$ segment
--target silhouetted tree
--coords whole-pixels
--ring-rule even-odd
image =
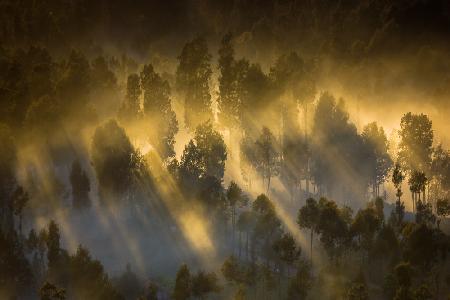
[[[217,293],[220,291],[220,287],[218,283],[218,278],[214,272],[208,273],[202,272],[204,271],[200,271],[191,278],[191,285],[192,295],[201,299],[205,299],[209,293]]]
[[[141,111],[140,108],[140,100],[141,90],[140,79],[138,74],[131,74],[128,76],[127,83],[126,96],[124,101],[123,101],[118,113],[118,116],[120,120],[128,121],[132,121],[136,120],[139,116]]]
[[[179,269],[176,276],[175,286],[173,292],[172,296],[174,300],[185,300],[189,298],[192,294],[192,280],[191,275],[189,269],[184,263]]]
[[[57,287],[53,284],[47,281],[46,281],[40,289],[39,292],[40,300],[62,300],[66,299],[66,291]]]
[[[440,222],[441,224],[442,219],[447,218],[449,215],[450,217],[450,203],[448,199],[438,199],[436,203],[436,213],[438,217],[437,222],[438,229],[440,226]]]
[[[185,44],[179,57],[178,56],[179,63],[176,74],[177,89],[183,93],[185,110],[185,126],[191,130],[197,127],[197,125],[212,119],[211,101],[211,97],[209,89],[209,83],[212,72],[210,64],[211,56],[208,51],[206,40],[202,38],[196,38]]]
[[[293,237],[290,233],[285,233],[273,243],[273,248],[277,257],[280,261],[286,265],[287,269],[287,274],[289,277],[289,270],[293,265],[299,258],[301,254],[301,248],[297,247],[296,242]]]
[[[111,120],[97,128],[94,134],[92,145],[92,153],[91,155],[94,168],[96,172],[99,185],[99,191],[102,200],[107,202],[114,203],[114,200],[124,197],[130,196],[130,190],[136,177],[139,173],[141,160],[139,155],[132,145],[123,128],[120,127],[115,120]]]
[[[313,282],[313,276],[311,270],[311,266],[307,261],[300,260],[298,264],[296,274],[289,282],[287,298],[290,299],[296,299],[301,300],[306,298],[312,286]]]
[[[305,206],[301,207],[298,213],[297,222],[300,228],[305,228],[310,230],[310,259],[312,263],[313,243],[313,238],[314,232],[317,232],[320,213],[318,205],[316,200],[312,198],[307,198]]]
[[[85,208],[90,206],[89,191],[90,193],[90,182],[88,176],[82,168],[80,163],[77,159],[73,161],[70,175],[70,179],[72,187],[72,203],[73,207],[78,208]]]
[[[19,234],[22,235],[22,226],[23,210],[26,205],[29,201],[29,196],[27,192],[25,191],[23,187],[20,186],[16,188],[16,189],[12,195],[12,205],[14,214],[19,217]]]
[[[178,131],[178,124],[175,113],[172,109],[171,104],[169,83],[165,80],[163,80],[159,74],[155,72],[152,65],[145,65],[140,74],[141,85],[144,93],[143,109],[145,114],[152,126],[150,130],[150,143],[155,146],[159,154],[163,160],[167,160],[175,155],[174,149],[175,139],[175,135]]]
[[[380,197],[379,186],[385,181],[392,163],[392,161],[388,153],[388,142],[386,136],[382,127],[378,127],[377,123],[373,122],[365,126],[362,133],[362,138],[367,150],[366,166],[372,187],[373,197]]]
[[[402,117],[400,125],[401,128],[399,132],[400,138],[399,150],[398,157],[401,164],[407,171],[410,178],[409,180],[410,188],[413,198],[413,205],[416,201],[416,196],[423,192],[423,199],[425,202],[425,195],[426,175],[430,172],[431,166],[433,137],[432,122],[425,114],[416,115],[409,112]]]
[[[254,165],[255,163],[255,168],[259,173],[263,179],[263,182],[266,182],[267,186],[267,193],[270,189],[271,178],[278,175],[280,166],[280,153],[278,145],[275,137],[267,127],[263,127],[261,134],[255,142],[255,158]]]
[[[231,181],[226,192],[226,195],[228,202],[229,207],[230,205],[231,211],[232,232],[233,250],[234,251],[235,238],[236,224],[236,207],[237,205],[242,206],[246,204],[247,204],[248,200],[244,194],[243,193],[242,189],[233,181]]]
[[[241,105],[242,75],[242,69],[237,63],[234,57],[234,50],[232,42],[233,37],[231,33],[227,33],[222,37],[221,46],[218,52],[219,56],[218,62],[218,66],[220,73],[219,80],[219,95],[218,99],[219,113],[219,121],[225,126],[231,129],[239,126],[240,122]]]

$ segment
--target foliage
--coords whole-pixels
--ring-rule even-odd
[[[119,126],[116,121],[111,120],[96,129],[92,143],[92,160],[94,168],[96,172],[99,184],[100,195],[103,201],[113,203],[122,197],[127,197],[132,187],[136,176],[138,176],[140,169],[140,157],[138,153],[134,148],[126,134],[124,129]]]

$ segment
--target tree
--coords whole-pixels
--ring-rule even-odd
[[[369,249],[371,258],[381,259],[383,261],[388,261],[388,262],[394,258],[398,255],[399,246],[399,242],[396,234],[393,228],[389,225],[383,225],[377,233],[371,249]]]
[[[140,100],[141,90],[140,79],[138,74],[130,74],[127,79],[127,83],[126,96],[119,110],[118,115],[119,119],[125,121],[134,121],[139,117],[140,113]]]
[[[236,223],[236,205],[241,205],[239,206],[245,205],[247,201],[245,200],[248,200],[244,195],[241,188],[233,181],[231,181],[226,192],[228,203],[231,209],[232,234],[233,240],[233,250],[234,248],[235,239]]]
[[[424,172],[415,170],[411,172],[408,181],[410,188],[411,193],[412,191],[413,209],[415,211],[417,203],[417,202],[421,202],[421,192],[423,192],[424,198],[423,200],[425,201],[425,188],[428,180]]]
[[[447,246],[441,245],[440,240],[442,236],[438,230],[430,228],[424,224],[416,224],[405,234],[403,250],[405,259],[412,264],[411,265],[420,267],[422,271],[429,270],[441,257],[445,257],[445,253],[447,250]]]
[[[48,224],[47,232],[45,238],[46,238],[45,242],[46,242],[47,251],[48,269],[49,277],[54,280],[58,278],[59,273],[61,265],[62,251],[60,244],[60,232],[57,224],[52,220]]]
[[[433,197],[435,201],[440,198],[442,198],[450,196],[450,151],[443,149],[442,145],[438,145],[434,150],[433,155],[431,166],[431,180],[434,184],[434,188],[431,197]]]
[[[438,199],[436,203],[436,213],[438,217],[437,223],[438,229],[439,227],[441,222],[443,218],[448,218],[446,217],[450,216],[450,201],[447,199]]]
[[[367,154],[367,161],[366,165],[368,169],[368,174],[372,187],[373,197],[380,197],[379,186],[385,181],[392,164],[392,161],[388,153],[388,141],[386,136],[382,127],[378,127],[377,123],[373,122],[365,126],[362,133],[362,138],[366,148]]]
[[[211,97],[209,89],[209,83],[212,72],[210,64],[211,56],[208,51],[206,40],[202,38],[196,38],[185,44],[179,57],[178,58],[179,62],[176,73],[176,82],[178,90],[184,94],[185,116],[185,125],[189,130],[195,128],[200,124],[212,119],[211,102]]]
[[[401,200],[402,192],[401,186],[404,179],[404,175],[402,171],[400,163],[397,162],[393,170],[392,177],[392,181],[396,190],[396,194],[397,200],[395,204],[395,209],[391,212],[390,221],[393,226],[399,229],[402,225],[404,216],[404,211],[405,209],[404,204]]]
[[[2,151],[0,151],[0,195],[1,199],[10,199],[11,194],[13,191],[16,183],[15,172],[17,159],[16,150],[16,145],[11,130],[5,125],[0,123],[0,142],[2,146]],[[0,230],[9,231],[14,228],[13,216],[13,212],[11,208],[11,202],[2,200],[0,203]]]
[[[412,299],[412,296],[410,290],[411,283],[412,271],[411,267],[409,263],[402,262],[397,265],[394,270],[396,279],[398,286],[398,288],[395,294],[394,299],[395,300],[407,300]]]
[[[242,282],[243,276],[239,263],[235,257],[233,256],[229,256],[224,262],[222,265],[221,270],[223,276],[224,276],[225,280],[231,283],[238,283]]]
[[[281,223],[276,214],[275,206],[267,196],[263,194],[260,194],[253,203],[252,210],[255,216],[253,233],[254,245],[252,245],[252,250],[255,250],[255,246],[258,246],[258,242],[260,242],[260,253],[265,257],[267,262],[274,255],[273,246],[273,242],[278,236],[282,232],[280,227]]]
[[[408,172],[417,171],[429,172],[430,168],[432,152],[433,136],[432,124],[427,115],[422,114],[416,115],[409,112],[402,117],[400,125],[401,128],[399,132],[400,140],[398,156],[401,164]]]
[[[244,132],[244,136],[249,138],[254,139],[259,129],[255,121],[256,120],[268,117],[264,114],[269,110],[269,106],[271,102],[273,93],[272,92],[270,81],[267,75],[261,70],[261,66],[257,64],[249,64],[249,62],[245,60],[240,60],[237,64],[238,72],[243,74],[241,82],[241,104],[240,123]]]
[[[23,246],[15,230],[7,232],[0,230],[0,288],[1,286],[0,296],[8,299],[11,298],[25,298],[33,284],[33,278],[29,263],[25,254]]]
[[[294,278],[290,279],[288,289],[288,294],[287,298],[292,300],[296,299],[301,300],[306,299],[309,291],[313,283],[313,278],[311,270],[311,266],[307,261],[300,260],[298,263],[296,274]]]
[[[312,134],[314,138],[314,142],[311,146],[312,160],[311,170],[313,179],[319,190],[320,195],[326,194],[335,198],[339,197],[347,201],[351,199],[358,200],[366,194],[369,180],[365,173],[363,166],[367,163],[365,147],[362,138],[358,133],[355,125],[350,122],[348,113],[345,109],[344,101],[341,99],[337,102],[331,94],[327,93],[323,93],[319,99],[313,121]]]
[[[355,282],[350,285],[350,286],[347,291],[346,299],[351,300],[367,300],[369,299],[369,295],[367,290],[367,286],[363,283],[359,282]]]
[[[429,300],[433,299],[433,295],[431,294],[430,289],[427,284],[422,284],[416,289],[415,290],[413,294],[414,294],[414,299],[417,300]]]
[[[370,207],[363,210],[359,210],[354,219],[352,224],[351,229],[359,238],[359,246],[367,251],[367,255],[372,247],[374,237],[376,233],[380,227],[382,221],[377,215],[376,211]]]
[[[279,56],[274,65],[270,68],[269,77],[275,91],[275,95],[280,98],[280,111],[283,136],[290,138],[292,134],[298,131],[298,117],[297,100],[293,92],[297,90],[298,85],[306,75],[305,64],[302,58],[295,52],[290,53]]]
[[[346,220],[334,201],[330,201],[325,198],[321,198],[319,201],[319,207],[320,213],[318,225],[318,232],[320,235],[320,240],[324,247],[331,261],[338,262],[343,253],[349,245],[351,240],[349,225],[350,220]]]
[[[101,299],[122,300],[123,298],[113,286],[100,261],[93,259],[87,249],[79,245],[75,254],[70,256],[69,260],[65,266],[69,274],[68,288],[67,291],[70,298],[79,299]],[[131,271],[125,274],[125,278],[133,280],[133,273]],[[134,285],[134,290],[137,290],[136,285]],[[136,293],[138,291],[132,291]]]
[[[62,108],[66,115],[71,115],[85,112],[88,107],[92,87],[91,76],[91,71],[89,63],[86,57],[81,51],[73,50],[70,54],[68,60],[62,67],[62,74],[60,79],[56,86],[56,91],[57,97],[63,101]]]
[[[248,187],[251,188],[253,175],[255,169],[254,167],[256,164],[256,158],[254,148],[254,140],[247,135],[241,139],[240,146],[240,166],[241,172],[243,179],[247,184]]]
[[[14,192],[12,196],[12,201],[13,211],[15,215],[19,217],[19,234],[22,235],[22,224],[23,210],[29,200],[29,196],[27,192],[20,186],[18,186]]]
[[[401,229],[402,229],[404,216],[405,214],[405,208],[403,202],[401,202],[397,200],[395,203],[395,207],[391,212],[391,214],[388,223],[398,230],[399,233]]]
[[[91,148],[92,152],[91,156],[93,165],[96,172],[99,185],[99,191],[102,200],[111,203],[118,202],[114,200],[129,196],[132,187],[136,176],[138,176],[141,165],[140,157],[138,153],[134,148],[125,132],[125,130],[119,126],[115,120],[111,120],[97,128],[94,134],[93,140]]]
[[[298,135],[291,134],[290,136],[283,136],[282,157],[280,170],[281,176],[280,176],[286,183],[290,189],[291,198],[294,199],[297,190],[301,188],[301,181],[304,177],[308,181],[308,163],[309,157],[308,148],[306,144],[305,140]],[[307,194],[309,190],[307,187]]]
[[[191,281],[191,285],[192,295],[201,299],[205,299],[208,294],[212,293],[216,293],[220,291],[220,287],[218,284],[218,278],[214,272],[208,273],[202,272],[204,271],[200,271],[192,277]]]
[[[219,95],[218,99],[219,113],[219,119],[224,126],[231,128],[238,126],[240,122],[241,103],[240,94],[241,85],[239,64],[235,61],[232,41],[233,37],[231,33],[227,33],[222,37],[221,46],[218,52],[219,53],[218,66],[220,73],[219,80]]]
[[[158,300],[158,292],[159,288],[158,287],[155,283],[151,282],[149,282],[146,287],[144,295],[138,298],[138,300]]]
[[[239,232],[240,232],[240,235],[245,232],[246,236],[245,251],[246,258],[248,261],[249,253],[249,243],[250,233],[253,228],[255,221],[255,217],[252,211],[243,211],[239,216],[237,223],[237,227]],[[239,256],[241,255],[241,251],[239,250]],[[241,241],[241,238],[239,238],[239,241]],[[239,248],[240,249],[241,249],[241,244]]]
[[[190,272],[188,266],[184,263],[179,269],[176,276],[175,286],[173,292],[172,296],[174,300],[185,300],[189,298],[191,296],[192,292],[192,281]]]
[[[198,127],[195,132],[194,138],[185,146],[179,166],[179,176],[182,187],[187,192],[192,192],[197,193],[202,187],[202,185],[211,187],[210,183],[216,181],[221,182],[224,174],[225,166],[225,162],[227,158],[227,152],[225,144],[221,135],[213,129],[211,122],[207,122]]]
[[[150,130],[150,143],[155,146],[159,154],[163,160],[169,159],[175,155],[174,148],[175,140],[175,136],[178,131],[178,124],[175,113],[171,108],[170,87],[167,80],[163,80],[159,74],[155,72],[151,64],[144,66],[140,74],[141,85],[144,93],[143,109],[146,116],[153,126]]]
[[[312,198],[308,198],[306,201],[306,205],[299,209],[298,215],[297,222],[300,228],[305,228],[310,230],[310,258],[312,263],[313,242],[313,238],[314,232],[317,232],[318,228],[317,228],[319,220],[320,213],[318,205],[316,200]]]
[[[416,223],[419,224],[425,224],[429,226],[433,226],[436,222],[436,218],[432,211],[432,207],[430,203],[423,203],[423,202],[419,200],[417,204],[416,219]]]
[[[236,300],[243,300],[247,299],[247,295],[245,290],[243,286],[241,285],[236,292],[233,299]]]
[[[270,186],[271,178],[278,175],[279,171],[280,163],[280,151],[279,151],[276,139],[269,129],[267,127],[263,127],[261,134],[255,142],[255,149],[254,147],[255,155],[255,168],[260,174],[267,185],[267,192],[271,191],[270,190]]]
[[[66,292],[64,289],[60,289],[51,283],[47,281],[46,281],[40,289],[39,291],[39,295],[41,300],[62,300],[66,299]]]
[[[409,181],[410,189],[412,193],[413,208],[416,200],[416,195],[418,195],[420,201],[420,193],[423,192],[423,199],[425,202],[425,188],[427,180],[426,176],[430,171],[431,167],[433,136],[432,124],[427,115],[422,114],[416,115],[409,112],[402,117],[400,125],[401,128],[399,132],[400,138],[399,150],[398,157],[401,164],[407,171],[410,177]]]
[[[227,150],[222,135],[214,129],[211,121],[207,121],[197,127],[195,131],[194,140],[197,146],[202,157],[202,167],[204,171],[204,176],[213,176],[221,180],[224,176],[225,164],[227,157]]]
[[[397,201],[400,202],[401,200],[402,192],[401,188],[403,180],[404,180],[404,176],[402,172],[401,165],[397,162],[393,170],[392,179],[395,189],[396,187],[397,193],[396,191]]]
[[[273,243],[273,248],[276,254],[278,259],[287,266],[287,274],[289,277],[289,270],[292,265],[298,260],[301,254],[301,248],[297,247],[296,243],[293,237],[290,233],[285,233]]]
[[[78,159],[75,159],[72,164],[70,176],[70,180],[72,187],[72,203],[73,207],[78,208],[85,208],[90,206],[89,191],[90,193],[90,182],[88,176],[82,168],[80,163]]]

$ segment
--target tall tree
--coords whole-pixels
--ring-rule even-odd
[[[277,256],[281,263],[286,265],[287,269],[287,276],[289,276],[289,270],[300,257],[301,253],[301,248],[298,247],[294,238],[290,233],[285,233],[273,243],[273,248]],[[280,271],[280,275],[282,275],[281,273]]]
[[[233,252],[234,250],[235,242],[236,220],[236,207],[237,205],[241,206],[246,204],[247,200],[248,200],[243,193],[242,189],[233,181],[231,181],[226,192],[228,203],[231,209],[232,234],[232,240]]]
[[[429,172],[431,164],[432,154],[433,136],[432,122],[427,115],[421,114],[417,115],[409,112],[402,117],[400,125],[401,128],[399,132],[400,140],[398,157],[403,167],[409,172],[416,170],[418,171]]]
[[[259,173],[263,179],[263,183],[265,182],[267,185],[267,193],[270,189],[271,178],[279,174],[280,162],[280,153],[278,144],[275,137],[272,133],[267,127],[263,127],[262,131],[259,137],[255,142],[255,158],[254,165],[255,163],[255,168]]]
[[[19,217],[19,234],[22,235],[22,228],[23,210],[28,202],[29,202],[29,195],[24,189],[22,186],[18,186],[12,195],[12,205],[14,214]]]
[[[341,99],[337,102],[331,94],[325,92],[320,97],[316,109],[313,121],[312,134],[313,139],[312,150],[312,163],[311,170],[313,179],[319,190],[319,194],[323,195],[325,193],[330,197],[356,201],[367,194],[368,178],[363,171],[362,165],[366,164],[366,153],[362,138],[359,136],[355,125],[350,122],[348,113],[345,109],[344,101]]]
[[[0,202],[0,229],[7,233],[14,228],[13,216],[13,212],[11,208],[11,202],[6,200],[12,196],[16,182],[15,174],[16,162],[17,164],[16,144],[12,132],[8,126],[0,123],[0,142],[2,146],[2,151],[0,151],[0,199],[2,199]]]
[[[225,164],[227,156],[227,150],[223,138],[220,133],[214,130],[211,122],[209,121],[198,126],[195,132],[194,138],[185,146],[179,166],[179,177],[182,186],[187,191],[192,191],[197,192],[202,182],[206,184],[205,180],[209,180],[212,178],[216,178],[220,183],[223,177],[225,169]]]
[[[90,101],[92,85],[91,78],[91,69],[88,61],[86,57],[81,51],[73,50],[70,54],[68,60],[62,67],[62,75],[56,86],[57,97],[63,101],[62,108],[65,113],[71,115],[80,113],[84,113],[87,111]]]
[[[301,180],[304,179],[308,180],[308,163],[309,157],[308,148],[303,138],[298,135],[293,135],[290,137],[285,136],[283,139],[282,152],[282,157],[280,171],[280,178],[287,184],[293,201],[298,191],[301,190]]]
[[[141,85],[144,93],[143,109],[146,117],[152,125],[150,129],[150,143],[155,146],[161,158],[165,161],[175,155],[174,147],[175,141],[175,135],[178,131],[178,124],[175,113],[172,109],[170,95],[170,87],[167,80],[163,80],[159,74],[155,72],[151,64],[144,66],[140,74]]]
[[[410,189],[412,193],[413,203],[415,202],[417,197],[422,191],[421,185],[424,185],[423,192],[428,180],[422,181],[423,177],[421,173],[425,176],[430,173],[432,156],[433,136],[432,123],[428,116],[423,114],[416,115],[409,112],[402,117],[400,125],[401,128],[399,132],[400,140],[398,157],[400,162],[407,172],[410,178]],[[424,202],[425,200],[425,192],[424,194]]]
[[[273,256],[274,258],[273,243],[281,234],[281,222],[277,216],[274,204],[266,195],[262,194],[257,197],[253,203],[252,208],[254,215],[254,226],[252,240],[253,238],[252,251],[252,260],[256,258],[254,251],[259,250],[262,257],[264,257],[267,263]]]
[[[220,287],[218,283],[218,279],[216,274],[214,272],[208,273],[202,272],[204,271],[200,271],[191,278],[192,283],[191,288],[193,296],[202,299],[206,299],[207,295],[211,293],[216,293],[220,291]]]
[[[309,292],[313,284],[313,276],[311,270],[311,264],[305,261],[301,260],[298,264],[296,273],[294,277],[290,279],[288,289],[287,299],[292,300],[296,299],[297,300],[302,300],[306,299]]]
[[[240,87],[241,83],[239,79],[240,70],[234,57],[233,38],[232,33],[227,33],[222,39],[220,48],[218,52],[219,56],[218,62],[219,66],[218,67],[220,72],[219,79],[219,95],[218,99],[219,113],[219,119],[222,124],[230,129],[239,125],[240,119],[240,108],[242,99],[240,99]]]
[[[118,113],[119,120],[130,121],[134,121],[139,117],[141,109],[140,108],[140,100],[141,90],[140,79],[138,74],[130,74],[127,79],[127,83],[126,96],[124,101],[123,101]]]
[[[129,197],[132,185],[141,168],[141,163],[140,156],[131,143],[123,128],[120,127],[115,120],[111,120],[97,128],[94,134],[92,145],[92,153],[91,155],[94,168],[96,172],[99,184],[99,190],[102,200],[112,203],[121,197]]]
[[[202,38],[196,38],[185,44],[179,57],[178,56],[179,63],[176,74],[177,88],[182,92],[184,97],[185,117],[185,126],[191,130],[197,127],[197,125],[212,119],[211,98],[209,87],[209,83],[212,73],[210,64],[211,56],[208,51],[206,40]]]
[[[386,136],[382,127],[378,127],[377,123],[373,122],[366,125],[363,130],[362,137],[364,143],[366,147],[367,155],[367,162],[368,174],[372,188],[373,198],[380,197],[379,186],[385,181],[392,163],[392,161],[388,153],[388,141]]]
[[[172,296],[174,300],[187,300],[192,294],[192,281],[190,272],[188,266],[184,263],[179,269],[176,276],[175,286],[173,292]]]
[[[297,222],[300,228],[305,228],[310,230],[310,258],[312,263],[313,247],[313,238],[314,232],[317,232],[319,219],[320,214],[319,207],[316,200],[312,198],[307,198],[305,206],[301,207],[298,213]]]
[[[90,204],[89,194],[90,190],[90,182],[88,177],[86,173],[82,168],[80,163],[78,159],[75,159],[72,164],[70,176],[70,180],[72,187],[72,203],[73,207],[78,208],[87,208]]]
[[[436,213],[438,217],[437,223],[438,229],[440,226],[441,221],[449,216],[450,216],[450,201],[447,199],[438,199],[436,203]]]

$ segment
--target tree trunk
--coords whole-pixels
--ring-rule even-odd
[[[239,231],[239,244],[238,248],[239,248],[238,254],[239,256],[239,260],[241,260],[241,256],[242,244],[241,239],[242,233],[243,232]]]
[[[246,259],[248,263],[249,260],[249,233],[247,230],[246,235]]]
[[[311,227],[310,240],[310,255],[311,265],[312,265],[313,245],[313,230]]]
[[[19,216],[19,233],[22,238],[22,213],[20,213]]]

